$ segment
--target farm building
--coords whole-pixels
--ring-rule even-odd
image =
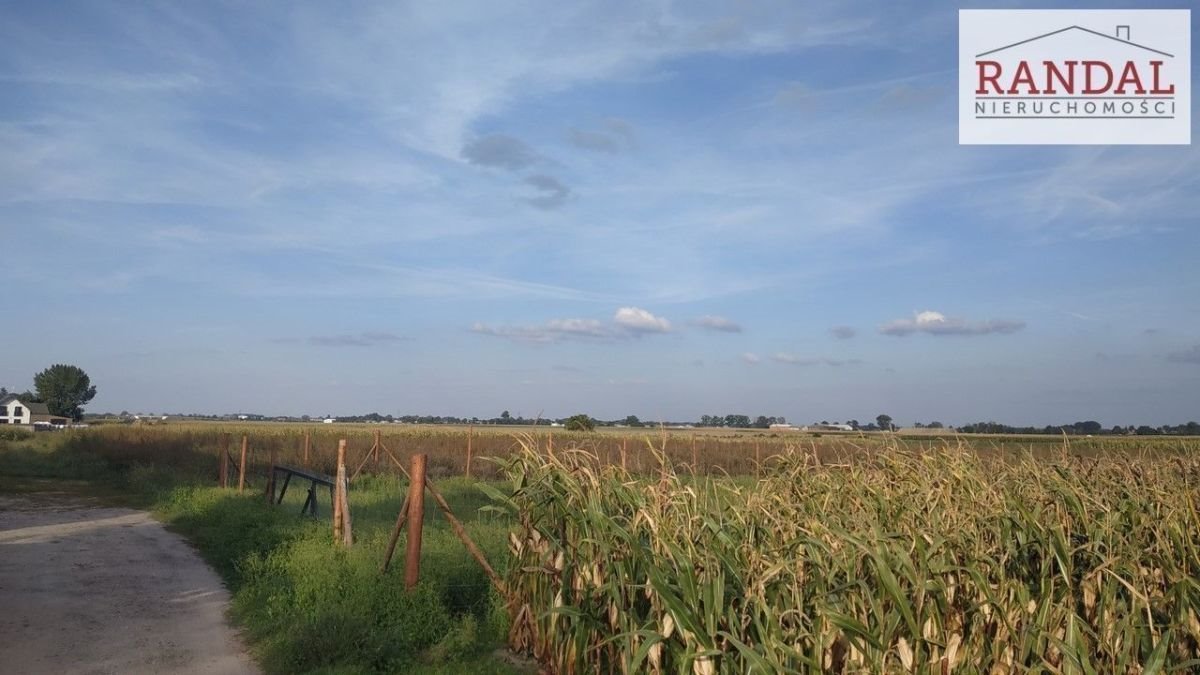
[[[852,426],[845,424],[814,423],[806,426],[801,430],[808,431],[855,431]]]
[[[71,421],[64,417],[51,415],[45,403],[33,402],[24,402],[17,395],[9,394],[0,399],[0,424],[9,424],[32,425],[39,422],[54,425],[66,425]]]

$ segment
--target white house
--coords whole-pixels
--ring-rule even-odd
[[[8,424],[31,425],[38,421],[56,425],[64,425],[70,422],[67,418],[51,415],[45,403],[31,402],[24,402],[13,393],[0,398],[0,424]]]

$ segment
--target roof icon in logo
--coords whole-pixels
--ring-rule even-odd
[[[1071,31],[1080,31],[1128,46],[1144,50],[1167,57],[1174,58],[1173,54],[1144,45],[1132,42],[1128,39],[1129,31],[1129,25],[1117,26],[1117,34],[1120,35],[1123,29],[1127,39],[1111,35],[1077,25],[1072,25],[1060,29],[1013,43],[974,55],[977,58],[989,55],[1022,45]]]

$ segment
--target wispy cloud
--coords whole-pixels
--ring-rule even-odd
[[[735,333],[740,333],[744,330],[740,324],[730,319],[721,316],[705,315],[688,322],[693,326],[706,330],[718,332]]]
[[[540,160],[538,153],[520,139],[504,134],[493,134],[473,139],[466,143],[462,150],[462,156],[470,163],[486,167],[519,170],[530,166]]]
[[[567,140],[576,147],[587,150],[610,153],[615,153],[633,148],[635,141],[635,136],[632,125],[623,119],[615,118],[606,119],[600,127],[595,129],[571,128],[568,132]]]
[[[1200,365],[1200,343],[1189,348],[1179,351],[1169,353],[1166,357],[1167,361],[1175,363],[1194,364]]]
[[[850,326],[846,326],[835,326],[830,329],[831,335],[837,339],[842,340],[846,340],[855,337],[857,333],[856,329]]]
[[[321,336],[313,336],[308,338],[309,344],[324,347],[371,347],[392,344],[409,340],[410,338],[392,333],[384,332],[364,332],[357,334],[348,334]]]
[[[742,361],[748,364],[753,365],[759,364],[761,361],[761,357],[754,353],[750,352],[746,352],[741,355]]]
[[[526,178],[525,183],[532,186],[539,191],[538,195],[525,200],[532,205],[544,209],[553,209],[563,206],[570,194],[570,189],[557,179],[551,176],[542,174],[535,174]]]
[[[1025,327],[1025,322],[1016,320],[998,319],[979,321],[969,321],[958,318],[948,318],[937,311],[923,311],[915,314],[913,319],[898,319],[880,326],[879,332],[885,335],[898,336],[905,336],[916,333],[944,336],[948,335],[971,336],[993,334],[1010,334],[1018,331]]]
[[[839,367],[847,365],[856,365],[862,362],[860,359],[839,359],[823,357],[803,357],[795,354],[783,352],[773,354],[770,358],[773,361],[784,364],[800,366],[826,365],[834,367]]]
[[[571,339],[607,340],[616,336],[613,330],[600,321],[593,319],[567,318],[569,319],[552,319],[541,325],[533,326],[492,326],[479,322],[472,326],[471,331],[480,334],[504,338],[519,342],[548,343]]]

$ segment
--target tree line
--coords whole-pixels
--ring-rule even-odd
[[[1028,426],[1020,427],[992,422],[980,422],[959,426],[958,431],[968,433],[1010,434],[1014,435],[1029,434],[1106,435],[1200,435],[1200,423],[1192,421],[1176,425],[1116,425],[1107,429],[1098,421],[1090,420],[1068,424],[1039,427]]]

